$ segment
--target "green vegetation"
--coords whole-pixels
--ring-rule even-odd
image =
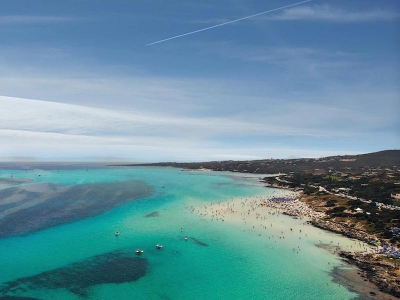
[[[332,181],[336,181],[340,182],[344,180],[340,177],[338,176],[327,175],[329,176],[324,176],[323,179],[326,180]]]
[[[305,194],[309,195],[314,193],[318,191],[318,189],[316,188],[314,188],[310,186],[306,186],[303,191]]]
[[[355,174],[354,176],[338,179],[338,176],[330,176],[298,173],[287,176],[283,176],[280,178],[290,182],[287,187],[294,188],[300,188],[305,187],[303,191],[309,195],[309,190],[308,186],[319,186],[323,187],[327,190],[335,193],[339,193],[338,189],[343,188],[349,189],[348,194],[350,196],[391,205],[398,205],[400,201],[395,201],[391,194],[400,193],[400,185],[395,183],[396,181],[400,182],[400,176],[398,172],[394,172],[392,177],[386,177],[381,173],[376,175],[368,176],[361,174]]]
[[[329,174],[330,169],[337,172],[361,172],[370,170],[372,168],[382,168],[387,167],[400,166],[400,150],[386,150],[378,152],[358,155],[335,156],[320,158],[279,159],[269,159],[245,161],[217,161],[194,163],[187,163],[165,162],[146,164],[134,164],[137,166],[141,165],[150,166],[169,166],[190,169],[199,169],[204,168],[216,171],[226,171],[247,173],[268,174],[276,174],[282,172],[287,173],[291,172],[302,173],[317,173],[331,176],[335,174]]]
[[[337,202],[337,200],[333,199],[331,199],[327,201],[326,206],[327,207],[332,207],[336,206]]]
[[[359,200],[353,200],[339,196],[325,195],[318,196],[318,192],[310,195],[307,203],[311,205],[311,199],[319,208],[323,208],[326,212],[328,216],[337,222],[342,222],[347,224],[351,227],[363,228],[363,229],[371,234],[375,234],[379,237],[388,240],[392,243],[400,246],[400,210],[396,210],[384,208],[380,208],[373,202],[369,203]],[[356,212],[356,208],[362,209],[362,212]],[[394,228],[399,228],[398,230],[394,231]]]
[[[347,208],[343,206],[337,206],[333,208],[328,211],[326,211],[330,214],[332,214],[338,216],[347,216],[348,214],[343,213]]]

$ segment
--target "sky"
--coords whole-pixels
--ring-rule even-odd
[[[363,153],[400,148],[400,0],[315,0],[276,10],[300,2],[291,0],[168,0],[63,0],[14,0],[2,2],[0,13],[0,160],[82,160],[121,159],[134,162],[234,160],[274,158],[313,157]],[[155,42],[271,10],[272,12],[150,45]]]

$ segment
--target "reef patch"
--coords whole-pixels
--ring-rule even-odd
[[[98,215],[119,206],[132,201],[150,196],[154,193],[154,189],[145,182],[140,180],[132,180],[130,181],[96,183],[92,184],[66,185],[45,183],[8,188],[0,190],[0,238],[18,235],[25,235],[40,230]]]
[[[157,211],[153,211],[155,212],[150,213],[145,216],[146,218],[155,217],[159,217],[159,212]]]
[[[93,286],[101,284],[116,284],[136,281],[147,274],[148,260],[138,257],[134,257],[122,252],[111,252],[90,258],[81,262],[74,263],[61,268],[45,272],[32,276],[20,278],[14,281],[4,283],[0,285],[0,294],[4,297],[2,299],[7,299],[11,293],[13,295],[17,294],[19,290],[27,291],[41,289],[49,289],[53,290],[57,289],[64,288],[74,294],[84,297],[88,296],[88,289]],[[8,299],[26,299],[24,298],[14,298]]]
[[[0,297],[0,300],[41,300],[37,298],[25,297],[21,297],[7,296],[3,296],[5,297]]]
[[[208,244],[201,241],[196,238],[192,237],[189,238],[192,240],[197,244],[201,246],[207,247],[209,246]]]

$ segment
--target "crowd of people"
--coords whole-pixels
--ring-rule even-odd
[[[276,197],[268,198],[262,201],[261,205],[269,207],[275,209],[281,210],[289,215],[303,218],[304,217],[310,218],[312,219],[324,217],[326,215],[322,212],[318,212],[313,209],[309,206],[299,200],[300,196],[295,193],[286,197]]]
[[[192,212],[197,214],[202,217],[209,217],[213,220],[222,220],[232,214],[239,213],[243,217],[251,213],[255,213],[256,219],[261,218],[261,214],[257,213],[257,209],[261,207],[268,208],[269,213],[282,213],[296,217],[312,219],[324,217],[324,213],[316,211],[306,204],[299,200],[301,195],[297,192],[288,192],[282,193],[276,192],[278,193],[265,196],[258,196],[238,198],[233,198],[227,201],[212,202],[201,206],[192,206],[187,208],[193,211]]]
[[[396,259],[400,258],[400,249],[396,249],[393,245],[390,246],[385,244],[380,248],[377,251],[377,253],[381,254],[385,254],[388,257],[396,258]]]

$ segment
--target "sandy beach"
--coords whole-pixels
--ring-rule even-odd
[[[194,205],[185,207],[193,214],[204,220],[218,222],[227,222],[240,229],[270,240],[275,243],[282,243],[291,248],[295,254],[302,250],[298,240],[305,239],[314,243],[316,247],[325,249],[336,255],[341,251],[353,251],[367,253],[375,253],[375,248],[361,241],[344,237],[344,236],[325,231],[310,225],[308,221],[321,218],[325,215],[316,211],[299,200],[300,194],[292,191],[279,189],[269,195],[248,197],[232,198],[228,200],[199,205]],[[333,268],[332,273],[333,281],[346,286],[350,290],[359,293],[363,299],[394,299],[394,297],[380,292],[377,287],[360,276],[357,267],[346,265],[343,261],[343,268]],[[377,296],[372,296],[371,292]]]
[[[186,207],[194,214],[205,220],[209,220],[217,222],[225,222],[242,227],[246,231],[256,232],[259,235],[274,239],[275,241],[290,242],[306,237],[312,240],[317,244],[331,244],[339,247],[343,250],[354,251],[363,251],[372,252],[375,250],[369,245],[357,240],[345,238],[336,234],[331,234],[324,235],[322,231],[306,223],[314,218],[321,218],[323,214],[315,211],[310,207],[298,200],[300,195],[299,193],[281,189],[274,191],[271,195],[261,196],[233,198],[226,201],[213,202],[202,205],[195,205]]]

